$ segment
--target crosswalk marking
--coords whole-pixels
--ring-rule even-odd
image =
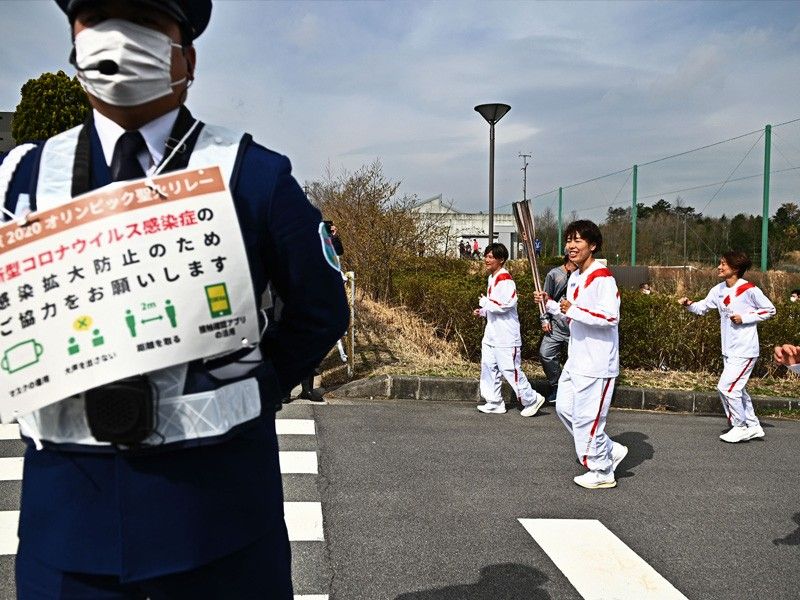
[[[318,469],[317,454],[313,451],[279,451],[280,470],[282,474],[318,474]]]
[[[324,541],[323,523],[321,506],[321,502],[284,502],[285,519],[290,541]],[[19,518],[19,511],[0,511],[0,555],[14,555],[17,550],[17,530]]]
[[[291,542],[325,542],[321,502],[284,502],[285,521]],[[283,481],[303,481],[302,489],[308,488],[309,478],[317,475],[319,471],[317,451],[279,451],[280,473],[289,477]],[[19,521],[19,510],[0,511],[0,556],[14,556],[17,552],[19,543],[17,536]],[[315,421],[311,419],[280,418],[276,420],[276,433],[280,436],[313,436],[317,434]],[[22,477],[24,460],[22,456],[0,457],[0,481],[21,481]],[[11,440],[19,440],[19,427],[15,424],[0,424],[0,440],[8,440],[5,447],[11,449],[14,444]],[[329,596],[325,594],[304,593],[294,596],[294,600],[329,600]],[[312,447],[316,445],[295,438],[295,447]],[[299,590],[305,592],[326,591],[323,585]],[[310,498],[302,495],[310,501],[319,497],[312,494]],[[296,565],[305,569],[310,567],[305,565]],[[313,570],[317,565],[309,565]],[[11,453],[19,453],[14,449]]]
[[[284,474],[318,474],[318,464],[316,452],[312,451],[279,451],[280,470]],[[5,458],[0,458],[0,481],[18,480],[22,479],[23,457],[7,457]]]
[[[285,419],[276,419],[276,431],[278,435],[316,435],[314,419],[293,419],[287,418]],[[8,440],[19,439],[19,426],[16,424],[0,424],[0,440]]]
[[[8,440],[19,439],[19,429],[18,425],[14,424],[0,424],[0,440]]]
[[[638,600],[688,600],[682,594],[598,520],[566,519],[519,519],[520,522],[585,600],[606,600],[616,598],[634,598]]]
[[[0,481],[21,480],[23,471],[23,457],[6,457],[4,458],[0,458]]]
[[[19,518],[19,511],[0,511],[0,555],[12,555],[16,554],[18,545],[17,530]]]
[[[285,520],[289,534],[290,541],[324,541],[323,522],[321,506],[321,502],[284,502],[284,508]]]
[[[314,419],[297,419],[281,418],[275,420],[277,435],[315,435],[316,433]]]

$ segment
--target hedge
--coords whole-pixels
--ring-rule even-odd
[[[621,368],[693,371],[719,371],[722,367],[718,313],[713,311],[702,317],[694,316],[678,305],[674,296],[656,293],[645,295],[633,290],[621,290],[620,345]],[[449,259],[425,259],[411,262],[393,277],[391,300],[410,308],[432,325],[438,335],[457,342],[466,358],[479,361],[484,320],[471,315],[480,294],[486,291],[486,275],[481,262]],[[800,343],[800,303],[776,303],[777,315],[758,326],[762,357],[757,364],[755,374],[776,373],[777,369],[771,359],[774,344]],[[532,300],[533,286],[530,270],[524,261],[510,261],[508,266],[516,282],[519,295],[518,309],[523,335],[523,359],[537,359],[541,335],[538,318],[538,310]]]

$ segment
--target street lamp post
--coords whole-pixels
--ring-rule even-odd
[[[494,243],[494,142],[495,138],[494,129],[496,123],[511,109],[510,105],[499,103],[490,103],[475,106],[474,110],[478,112],[490,125],[490,134],[489,138],[490,144],[489,173],[489,243]]]

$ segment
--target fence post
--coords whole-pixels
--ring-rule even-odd
[[[562,193],[562,189],[563,188],[559,187],[558,192],[558,255],[564,255],[564,249],[562,237],[563,228],[562,213],[562,202],[563,198]]]
[[[768,235],[770,192],[770,173],[771,151],[771,125],[768,123],[765,127],[764,140],[765,140],[764,153],[763,201],[761,243],[761,270],[766,272],[768,264]]]
[[[637,201],[638,165],[633,165],[632,188],[632,197],[631,220],[631,266],[636,266],[636,247],[637,225],[638,204]]]

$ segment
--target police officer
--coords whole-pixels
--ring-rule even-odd
[[[246,416],[226,415],[233,425],[208,437],[188,430],[164,443],[150,444],[160,432],[126,445],[100,439],[81,413],[90,396],[68,399],[20,417],[20,428],[28,444],[25,457],[16,572],[20,599],[89,598],[258,598],[291,599],[290,551],[285,524],[274,413],[285,393],[311,372],[347,327],[348,312],[340,274],[322,253],[326,234],[319,211],[312,207],[291,175],[289,159],[256,144],[249,136],[198,122],[183,105],[195,71],[196,52],[192,41],[205,30],[211,15],[211,0],[55,0],[70,20],[73,36],[72,61],[94,109],[86,124],[54,137],[24,156],[5,194],[5,209],[14,214],[52,208],[78,195],[116,181],[185,168],[218,165],[229,181],[246,249],[254,291],[260,298],[269,280],[286,304],[281,322],[261,340],[260,348],[210,362],[200,360],[147,375],[159,392],[167,380],[179,381],[177,400],[203,393],[224,414],[232,391],[255,390],[237,397],[252,411]],[[102,399],[103,387],[93,391]]]

